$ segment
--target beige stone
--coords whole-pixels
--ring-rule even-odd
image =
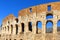
[[[0,34],[0,40],[60,40],[59,36],[60,38],[60,33],[59,35],[60,32],[57,32],[57,21],[60,20],[60,2],[52,2],[54,3],[43,4],[35,6],[30,7],[22,10],[20,12],[19,10],[18,17],[17,19],[14,15],[11,14],[5,18],[4,19],[2,23],[2,26]],[[46,33],[46,22],[48,21],[52,21],[53,23],[53,32],[51,33]],[[42,23],[42,29],[38,29],[37,31],[37,25],[36,27],[37,21],[41,21]],[[46,15],[48,14],[52,14],[53,16],[53,18],[51,19],[46,20]],[[32,24],[32,29],[29,30],[29,22],[33,23]],[[51,11],[48,11],[47,8],[50,4],[51,8]],[[30,12],[30,9],[32,9],[32,12]],[[38,33],[37,34],[37,32],[38,32]]]

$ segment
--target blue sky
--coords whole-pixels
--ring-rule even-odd
[[[18,17],[18,11],[25,8],[29,8],[28,7],[37,5],[42,4],[53,2],[58,2],[60,0],[0,0],[0,26],[1,24],[3,19],[10,14],[12,14],[17,17]]]

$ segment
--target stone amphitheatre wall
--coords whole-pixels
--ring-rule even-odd
[[[2,30],[1,30],[1,40],[40,40],[41,39],[41,40],[50,40],[51,39],[51,40],[56,40],[57,38],[56,36],[57,35],[57,21],[60,20],[60,2],[53,2],[53,3],[48,3],[48,4],[41,4],[42,5],[32,6],[32,7],[27,8],[20,11],[19,11],[19,13],[18,13],[18,18],[15,17],[14,15],[11,14],[5,18],[2,23]],[[49,21],[53,22],[53,33],[52,34],[50,34],[50,36],[49,36],[49,34],[46,33],[46,24]],[[38,21],[41,21],[42,22],[42,30],[41,30],[41,34],[38,34],[38,32],[37,32],[38,30],[37,30],[37,26],[36,25]],[[47,15],[53,15],[53,18],[51,19],[46,20],[46,17]],[[29,26],[28,26],[30,22],[32,22],[32,29],[29,30]],[[51,6],[51,10],[50,11],[48,11],[48,6]],[[53,35],[51,36],[51,35]],[[47,35],[48,35],[48,36]],[[46,37],[47,36],[47,37]],[[51,37],[51,38],[50,37]],[[49,38],[50,38],[50,39]]]

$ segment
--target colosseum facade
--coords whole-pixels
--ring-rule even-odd
[[[57,31],[57,23],[60,19],[60,2],[53,2],[51,3],[46,4],[42,4],[35,6],[34,6],[24,9],[20,11],[19,10],[18,17],[19,18],[16,17],[12,14],[9,15],[5,18],[4,19],[2,23],[2,27],[0,33],[0,40],[60,40],[60,32]],[[53,23],[53,31],[51,33],[47,33],[46,30],[46,23],[49,22],[49,21]],[[38,22],[42,22],[42,29],[38,29],[37,24]],[[45,17],[50,15],[54,16],[52,17],[54,18],[49,19],[45,19],[47,18]],[[51,7],[50,11],[49,9],[48,11],[48,7]]]

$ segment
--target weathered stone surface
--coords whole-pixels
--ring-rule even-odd
[[[2,28],[0,34],[0,40],[60,40],[60,35],[57,31],[57,21],[60,20],[60,2],[52,2],[54,3],[43,4],[35,6],[21,10],[20,12],[19,10],[18,18],[17,18],[11,14],[5,18],[4,19],[2,23]],[[53,23],[53,33],[46,33],[46,22],[48,21],[52,21]],[[37,26],[36,25],[38,21],[41,21],[42,23],[42,29],[38,29],[37,31]],[[52,14],[53,16],[53,18],[51,19],[46,20],[46,15],[48,14]],[[32,29],[29,30],[29,24],[28,26],[29,22],[32,22]],[[50,4],[51,8],[51,11],[48,11],[47,8]],[[38,34],[37,32],[38,30]],[[31,27],[30,26],[30,28],[31,28]]]

